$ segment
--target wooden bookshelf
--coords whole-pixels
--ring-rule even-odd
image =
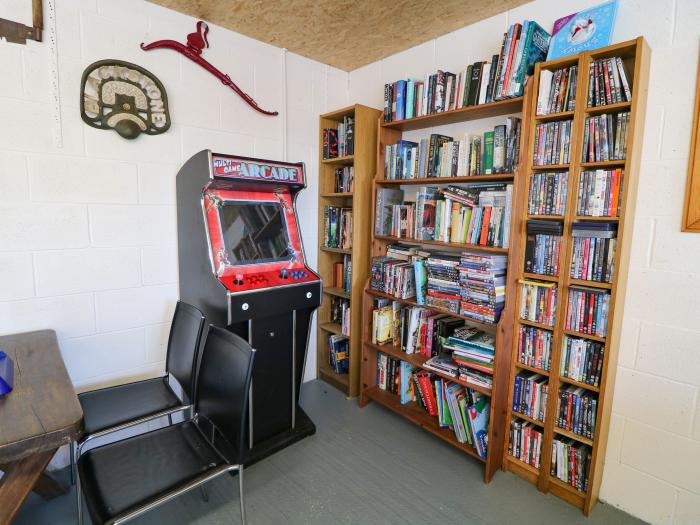
[[[368,282],[363,301],[363,336],[360,405],[375,401],[445,441],[460,450],[484,463],[484,481],[489,482],[502,465],[502,453],[505,436],[505,415],[507,399],[512,330],[515,304],[511,289],[507,289],[506,302],[498,323],[484,323],[425,304],[419,307],[439,313],[446,313],[453,317],[462,318],[465,322],[496,334],[496,347],[492,389],[473,385],[423,367],[426,358],[422,355],[408,354],[393,346],[371,344],[373,300],[380,297],[412,306],[418,306],[414,299],[400,299],[370,288]],[[377,388],[377,356],[379,352],[406,362],[491,397],[487,457],[480,458],[474,448],[458,442],[452,429],[438,427],[437,418],[430,416],[415,403],[401,404],[398,396]],[[522,113],[524,101],[530,100],[530,88],[526,87],[525,96],[517,98],[389,123],[380,120],[377,153],[377,172],[374,179],[372,203],[376,202],[377,191],[383,187],[394,187],[422,185],[439,186],[496,181],[513,183],[513,206],[512,217],[519,217],[520,211],[515,209],[523,202],[521,195],[526,187],[522,162],[513,173],[457,177],[401,180],[388,180],[383,177],[385,147],[402,139],[402,131],[423,130],[426,137],[432,132],[431,127]],[[509,273],[514,247],[519,247],[517,240],[519,231],[511,220],[510,248],[399,238],[388,236],[377,236],[372,226],[370,257],[384,255],[388,244],[418,245],[427,250],[450,251],[458,255],[463,251],[476,251],[509,255]],[[526,142],[524,131],[530,128],[524,119],[521,124],[520,159]],[[493,122],[489,122],[482,130],[492,129]],[[374,204],[372,210],[372,225],[374,225]]]
[[[549,62],[537,63],[533,77],[532,96],[525,111],[529,114],[528,145],[522,150],[525,162],[530,163],[534,146],[535,126],[541,121],[556,120],[558,115],[573,120],[570,148],[570,164],[554,166],[528,166],[528,175],[535,170],[568,171],[568,184],[565,216],[551,218],[563,222],[564,227],[560,251],[559,277],[529,275],[523,271],[526,224],[528,219],[542,216],[527,216],[527,189],[520,196],[523,201],[517,208],[522,215],[514,217],[519,233],[512,237],[520,242],[518,263],[507,283],[514,291],[516,305],[520,300],[520,287],[512,288],[519,279],[537,279],[557,283],[558,293],[555,325],[551,327],[520,320],[516,311],[512,337],[513,345],[506,420],[506,433],[512,419],[530,420],[512,410],[513,380],[521,370],[539,370],[520,364],[518,360],[518,330],[523,325],[545,328],[553,333],[550,370],[547,374],[549,385],[545,421],[536,423],[544,428],[539,470],[508,454],[508,439],[504,444],[504,467],[537,485],[539,490],[551,493],[579,507],[588,516],[597,501],[602,476],[616,370],[632,232],[647,91],[650,50],[642,37],[633,40]],[[618,222],[617,250],[614,259],[614,274],[611,284],[569,278],[573,255],[572,224],[580,220]],[[631,111],[627,140],[627,157],[625,161],[582,162],[583,133],[586,116]],[[595,169],[610,169],[622,167],[624,171],[619,217],[586,217],[575,215],[580,172]],[[569,286],[586,286],[610,293],[607,336],[601,337],[577,333],[565,328]],[[593,60],[615,56],[623,58],[630,79],[633,101],[592,108],[587,107],[589,65]],[[598,387],[576,382],[559,374],[565,335],[570,335],[604,343],[604,353],[601,379]],[[578,64],[578,80],[575,111],[546,116],[535,116],[540,70],[554,70]],[[590,439],[559,428],[556,423],[559,388],[574,385],[598,394],[598,404],[594,438]],[[552,440],[558,436],[574,440],[591,447],[592,455],[587,492],[583,492],[551,475]]]
[[[318,315],[317,366],[318,377],[344,392],[347,397],[356,397],[359,392],[359,384],[361,349],[362,291],[369,274],[370,248],[369,244],[372,186],[371,182],[375,172],[376,160],[377,122],[381,111],[358,104],[319,116],[319,238],[318,271],[323,280],[323,299]],[[328,335],[342,335],[341,325],[330,322],[330,305],[332,296],[350,300],[349,370],[347,374],[336,374],[329,363]],[[353,208],[352,249],[330,248],[323,246],[324,206],[338,206]],[[345,116],[354,116],[354,154],[338,158],[323,159],[323,128],[336,128]],[[352,260],[350,291],[333,286],[333,267],[335,262],[342,262],[345,256],[350,256]],[[353,192],[336,192],[334,186],[335,170],[347,166],[354,166]]]

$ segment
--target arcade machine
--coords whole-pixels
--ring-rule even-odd
[[[312,315],[321,302],[321,278],[306,266],[295,206],[296,195],[305,187],[304,163],[287,163],[215,153],[205,149],[187,161],[176,176],[180,296],[182,300],[194,304],[204,312],[208,322],[228,329],[247,339],[256,352],[249,403],[247,436],[249,453],[245,463],[250,464],[315,432],[315,426],[298,404]]]

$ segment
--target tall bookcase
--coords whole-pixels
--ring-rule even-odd
[[[467,454],[484,463],[484,481],[489,482],[502,463],[508,383],[512,330],[514,315],[514,295],[511,289],[507,289],[506,302],[498,323],[483,323],[428,305],[421,305],[422,308],[460,318],[477,327],[484,327],[496,333],[496,348],[492,389],[480,387],[443,375],[444,378],[491,397],[487,457],[481,458],[472,446],[458,442],[452,430],[438,426],[438,421],[413,402],[403,405],[398,396],[377,387],[377,357],[380,352],[397,359],[403,360],[420,369],[427,358],[421,354],[408,354],[390,344],[376,345],[371,342],[373,300],[380,298],[390,299],[408,305],[417,305],[413,299],[403,300],[371,289],[368,283],[365,289],[363,312],[363,331],[360,405],[364,406],[370,401],[375,401],[438,437]],[[423,130],[429,135],[432,127],[516,114],[529,104],[530,88],[526,87],[525,96],[419,117],[386,123],[380,120],[377,157],[377,172],[374,178],[372,196],[372,225],[375,220],[375,204],[378,188],[424,185],[443,187],[452,184],[486,182],[492,181],[513,182],[513,217],[519,216],[518,206],[522,203],[522,162],[513,173],[505,174],[400,180],[384,180],[384,166],[385,146],[401,141],[404,131]],[[517,238],[519,230],[511,225],[510,248],[504,248],[434,241],[424,241],[375,235],[372,227],[371,256],[384,256],[388,244],[399,243],[443,251],[452,251],[458,255],[465,250],[509,255],[509,273],[512,262],[512,249],[519,246]],[[521,160],[526,137],[521,133]],[[529,129],[527,121],[523,120],[521,130]],[[492,119],[485,126],[494,124]],[[442,374],[429,370],[437,376]]]
[[[519,305],[523,288],[517,284],[522,280],[549,283],[558,288],[554,325],[550,326],[523,320],[517,310],[513,327],[513,347],[507,406],[506,432],[512,420],[529,422],[542,431],[541,462],[537,468],[509,454],[509,438],[504,443],[504,467],[536,484],[539,490],[551,493],[579,507],[588,515],[597,501],[603,470],[621,330],[624,299],[631,242],[647,91],[650,51],[642,37],[633,40],[572,56],[537,64],[533,78],[532,95],[526,110],[529,115],[528,141],[523,156],[528,180],[536,173],[557,171],[569,173],[564,215],[528,215],[528,183],[520,196],[519,217],[515,222],[519,232],[514,238],[520,243],[518,263],[509,280],[515,304]],[[614,272],[611,283],[574,279],[569,276],[574,257],[572,225],[582,221],[602,221],[617,225],[617,247],[614,257]],[[625,160],[594,162],[582,162],[583,147],[586,117],[596,115],[629,112],[630,118],[627,133],[627,151]],[[577,214],[580,176],[583,171],[623,168],[623,175],[618,217],[591,217]],[[528,219],[542,219],[562,222],[563,228],[560,250],[560,267],[558,277],[525,273],[526,228]],[[593,60],[621,57],[631,84],[632,101],[588,108],[589,66]],[[570,287],[595,290],[610,294],[606,336],[602,337],[565,329]],[[541,70],[554,71],[577,64],[578,70],[575,110],[537,116],[537,97]],[[602,372],[597,386],[575,381],[560,373],[564,344],[569,336],[603,344]],[[558,423],[558,401],[560,389],[574,385],[598,400],[595,431],[591,439],[563,429]],[[590,447],[591,457],[587,488],[584,492],[550,474],[553,442],[560,439]],[[534,164],[533,157],[537,125],[541,123],[572,120],[569,164],[543,166]],[[544,421],[531,418],[513,410],[512,402],[515,376],[525,370],[545,376],[548,382],[548,393]],[[548,371],[520,363],[518,348],[520,326],[531,326],[552,334],[551,363]]]
[[[319,129],[319,236],[318,271],[323,280],[323,299],[318,315],[317,366],[318,377],[338,388],[349,397],[356,397],[359,392],[360,360],[361,347],[362,291],[369,274],[370,249],[369,245],[372,187],[371,182],[375,172],[376,160],[377,120],[381,114],[379,110],[356,104],[351,106],[320,116]],[[328,335],[342,335],[341,326],[331,322],[330,302],[333,296],[350,300],[349,365],[347,374],[336,374],[329,363]],[[326,206],[338,206],[352,208],[353,218],[352,248],[347,250],[323,247],[324,223],[324,210]],[[334,128],[348,116],[354,117],[354,155],[329,159],[323,159],[323,129]],[[350,256],[352,269],[349,293],[333,285],[334,263],[343,261],[344,256]],[[347,166],[354,166],[353,191],[340,193],[334,191],[335,170]]]

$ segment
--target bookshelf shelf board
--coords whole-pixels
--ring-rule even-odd
[[[337,374],[327,362],[317,364],[320,378],[338,388],[339,390],[346,391],[349,383],[349,374]]]
[[[332,158],[328,159],[324,159],[320,162],[327,165],[352,165],[354,161],[354,155],[348,155],[348,156]]]
[[[579,507],[583,506],[585,500],[586,494],[580,491],[574,487],[549,474],[548,478],[551,485],[550,489],[552,493],[568,501],[574,505]],[[557,489],[561,489],[560,493]]]
[[[599,388],[595,386],[587,384],[588,383],[579,382],[562,375],[559,375],[559,381],[565,383],[584,388],[591,391],[595,392],[599,392]]]
[[[539,165],[533,164],[530,166],[531,170],[544,170],[548,171],[563,170],[568,170],[570,165],[567,163],[563,164],[559,164]]]
[[[585,109],[585,113],[594,115],[613,112],[629,110],[631,107],[631,102],[621,102],[619,103],[611,104],[603,106],[592,107],[588,107]]]
[[[365,390],[365,395],[378,403],[411,421],[424,429],[441,438],[445,441],[480,461],[484,462],[486,459],[481,457],[472,446],[458,442],[454,435],[453,431],[448,428],[439,426],[437,417],[431,416],[414,402],[401,405],[399,396],[385,391],[377,387],[370,387]]]
[[[437,246],[454,249],[465,250],[478,251],[507,254],[508,252],[508,248],[457,243],[427,240],[420,240],[409,238],[402,238],[390,236],[380,236],[376,235],[374,239],[394,243],[398,243],[402,242],[407,244],[422,245]]]
[[[438,177],[407,179],[377,179],[376,182],[379,185],[435,185],[461,183],[473,183],[495,181],[508,181],[513,180],[514,176],[511,172],[511,174],[495,174],[468,176],[450,177]]]
[[[510,462],[514,468],[518,469],[522,469],[529,480],[534,483],[539,476],[539,469],[530,465],[519,459],[509,454],[506,455],[506,460]]]
[[[531,371],[542,375],[546,377],[549,377],[549,371],[544,370],[539,368],[527,365],[518,361],[514,364],[519,368],[525,370]]]
[[[330,247],[320,246],[320,248],[319,249],[325,252],[344,254],[348,254],[348,255],[352,253],[351,249],[332,248]]]
[[[591,168],[596,169],[613,168],[624,167],[626,160],[608,160],[610,161],[587,162],[581,162],[580,164],[581,168]]]
[[[554,327],[549,325],[544,324],[531,321],[523,319],[518,319],[519,322],[524,325],[539,328],[550,331],[554,331]]]
[[[352,198],[353,196],[353,192],[331,192],[329,193],[323,193],[322,192],[321,197],[326,198]]]
[[[426,370],[442,378],[491,397],[491,389],[485,387],[474,385],[465,381],[449,376],[449,375],[423,366],[428,359],[427,357],[421,354],[408,354],[397,347],[389,344],[383,345],[376,344],[365,341],[365,345],[379,352],[385,353],[390,356],[407,362],[422,369]]]
[[[337,335],[343,336],[346,335],[342,333],[342,328],[340,324],[334,323],[326,322],[328,323],[319,323],[319,328],[324,331]],[[347,337],[349,336],[344,336]]]
[[[347,299],[351,299],[351,293],[347,292],[341,288],[335,287],[325,287],[323,290],[324,293],[335,296],[340,297]]]
[[[369,288],[368,287],[367,293],[374,296],[400,302],[407,305],[420,307],[440,313],[444,313],[448,314],[452,317],[460,318],[473,324],[490,328],[496,328],[497,323],[484,322],[465,316],[451,312],[445,309],[429,305],[419,305],[414,299],[416,298],[406,299],[401,299],[391,295]]]
[[[536,425],[540,427],[544,427],[545,423],[544,422],[528,416],[514,410],[512,412],[512,416],[515,417],[519,418]]]
[[[579,442],[587,445],[593,447],[593,441],[583,436],[559,427],[560,426],[554,425],[554,432],[559,435],[562,436],[573,439]]]
[[[563,111],[565,112],[552,113],[544,115],[538,115],[534,118],[539,122],[543,122],[572,119],[574,115],[575,111]]]
[[[569,278],[569,284],[571,285],[588,287],[604,289],[611,289],[612,287],[611,283],[600,282],[596,281],[584,280]]]
[[[615,222],[619,221],[619,217],[615,216],[585,216],[577,215],[572,218],[576,221],[596,221],[611,222]]]
[[[550,215],[532,214],[528,214],[527,217],[528,220],[539,220],[541,219],[559,221],[563,221],[565,217],[561,215]]]
[[[559,283],[559,276],[543,275],[534,273],[530,273],[524,272],[523,275],[524,278],[530,280],[539,280],[552,282]]]
[[[563,330],[563,333],[570,336],[578,337],[595,341],[603,343],[607,340],[605,339],[607,338],[598,336],[591,334],[586,334],[578,332],[571,330]]]
[[[523,105],[523,96],[479,105],[465,107],[458,109],[391,122],[383,122],[379,125],[383,128],[406,131],[480,119],[508,115],[521,112]]]

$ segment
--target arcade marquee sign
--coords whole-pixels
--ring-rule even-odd
[[[247,158],[235,157],[212,156],[213,175],[217,177],[250,180],[275,182],[293,184],[304,184],[303,178],[303,174],[301,165],[276,163]]]

